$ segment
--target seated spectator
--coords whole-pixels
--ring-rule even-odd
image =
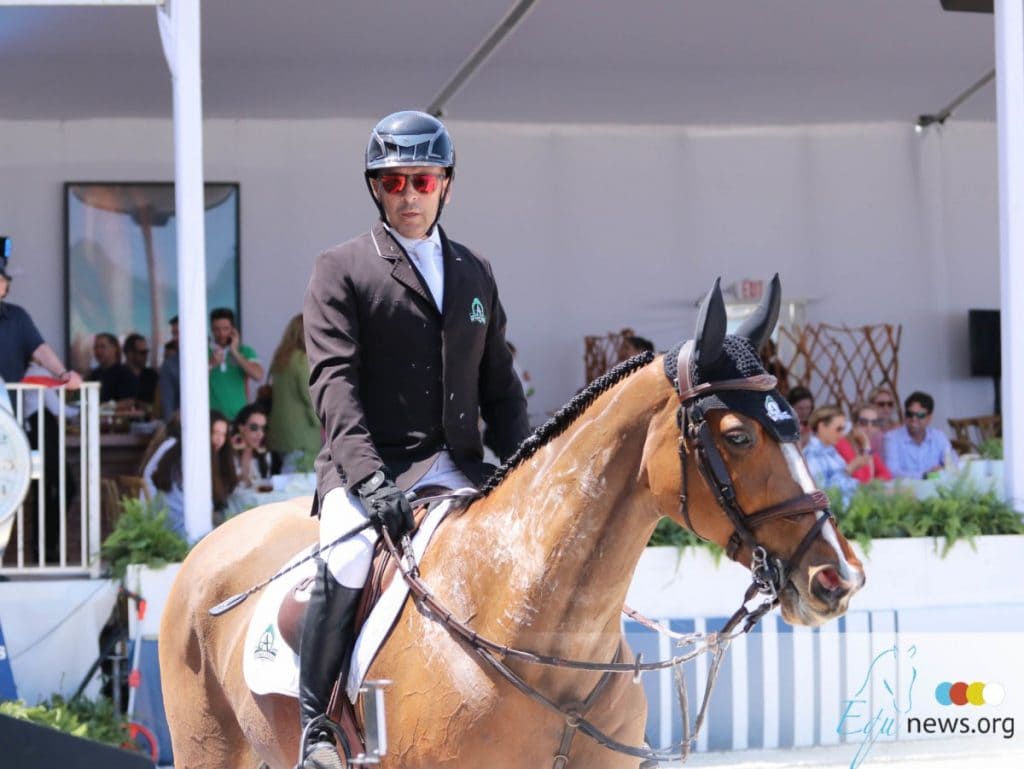
[[[280,456],[283,472],[296,472],[300,462],[308,456],[310,470],[312,460],[319,452],[322,444],[320,421],[313,407],[309,390],[310,368],[305,349],[302,314],[296,314],[289,322],[271,361],[272,401],[268,426],[267,444],[271,450]]]
[[[790,388],[786,397],[796,413],[800,424],[800,447],[806,446],[812,433],[809,423],[809,419],[814,409],[814,400],[810,391],[805,387],[798,385]]]
[[[169,420],[172,414],[180,408],[180,370],[178,354],[178,316],[173,316],[169,322],[171,338],[164,346],[164,354],[158,377],[158,382],[160,417],[163,421]]]
[[[215,526],[221,523],[231,495],[238,484],[234,461],[234,454],[228,438],[230,431],[230,424],[226,416],[216,411],[210,411],[211,435],[211,487]]]
[[[145,462],[141,473],[151,499],[155,500],[159,497],[167,511],[170,528],[183,537],[187,537],[184,516],[183,468],[181,444],[181,426],[179,418],[176,413],[161,433],[162,439]],[[155,435],[153,443],[159,437]]]
[[[163,430],[159,444],[145,462],[142,474],[151,498],[155,499],[159,493],[168,512],[168,519],[172,529],[185,537],[183,477],[183,464],[181,444],[181,427],[178,414],[174,414]],[[212,509],[215,515],[224,511],[231,493],[237,485],[232,452],[227,440],[229,426],[227,418],[215,411],[211,411],[210,418]]]
[[[125,339],[123,347],[126,366],[138,380],[138,392],[137,399],[140,405],[151,412],[156,399],[159,375],[156,370],[148,365],[150,349],[145,337],[137,333],[131,333]]]
[[[885,385],[874,388],[868,395],[868,403],[874,406],[878,413],[878,417],[881,421],[879,430],[872,435],[873,449],[877,455],[883,453],[883,437],[886,432],[900,426],[899,414],[896,408],[896,400],[892,389]]]
[[[904,403],[904,426],[888,431],[884,437],[884,453],[885,461],[894,476],[917,479],[927,478],[929,474],[945,469],[954,469],[957,465],[956,455],[947,436],[939,430],[929,426],[934,408],[934,399],[927,393],[916,391],[908,396]]]
[[[879,453],[873,450],[873,438],[875,434],[882,435],[881,422],[876,408],[869,404],[860,404],[852,410],[853,426],[848,437],[842,437],[836,444],[837,451],[847,463],[847,470],[855,479],[862,483],[867,483],[873,480],[892,480],[892,475]]]
[[[96,333],[94,338],[93,355],[98,365],[90,371],[86,381],[100,381],[100,402],[116,401],[119,405],[131,407],[138,396],[139,384],[137,377],[121,361],[121,348],[116,336],[106,332]]]
[[[823,406],[813,411],[808,420],[811,433],[803,453],[809,469],[817,485],[823,489],[838,488],[842,496],[844,502],[848,502],[858,485],[847,469],[847,463],[836,449],[836,445],[845,432],[846,420],[841,410],[835,406]]]
[[[266,413],[257,404],[250,404],[243,407],[238,413],[234,422],[234,434],[232,440],[235,468],[239,485],[248,487],[271,486],[269,480],[274,472],[273,461],[267,449],[265,441],[268,421]],[[266,485],[260,482],[265,479]]]

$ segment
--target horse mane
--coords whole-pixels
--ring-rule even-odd
[[[499,468],[494,472],[480,488],[477,499],[485,497],[499,485],[513,470],[526,461],[553,439],[565,431],[587,407],[602,394],[616,384],[653,360],[655,355],[648,350],[619,364],[587,385],[532,434],[521,443],[513,455]]]

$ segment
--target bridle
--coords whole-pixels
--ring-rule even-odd
[[[697,469],[734,528],[726,547],[726,556],[735,561],[742,547],[747,547],[751,554],[752,585],[748,588],[744,604],[758,593],[766,594],[767,600],[752,613],[742,606],[730,619],[722,632],[727,633],[746,617],[744,631],[748,631],[759,618],[779,604],[781,592],[794,569],[828,521],[833,519],[828,497],[822,490],[815,490],[749,514],[744,511],[738,500],[734,484],[725,462],[714,441],[705,411],[698,402],[706,396],[725,391],[769,392],[776,389],[777,379],[768,374],[694,384],[691,377],[691,362],[695,343],[691,340],[681,346],[676,362],[677,377],[672,382],[679,400],[677,419],[680,430],[679,449],[681,479],[680,494],[680,512],[688,528],[700,537],[690,518],[688,504],[687,457],[690,452],[688,441],[692,441]],[[758,526],[770,520],[819,513],[817,519],[791,554],[786,558],[775,555],[759,542],[755,531]]]
[[[553,769],[567,768],[574,733],[581,731],[604,748],[642,759],[646,768],[664,760],[686,760],[691,742],[700,731],[723,657],[733,637],[748,632],[780,601],[780,593],[791,572],[832,516],[827,495],[819,489],[747,515],[740,505],[727,466],[714,441],[699,400],[713,393],[742,390],[768,393],[776,388],[776,377],[765,374],[693,385],[689,374],[693,345],[691,341],[681,347],[677,361],[679,374],[672,382],[680,402],[677,418],[680,429],[679,452],[681,469],[680,512],[689,529],[695,533],[688,510],[687,479],[687,457],[691,440],[698,470],[734,527],[726,552],[733,561],[743,546],[750,548],[752,580],[742,604],[720,631],[705,639],[700,633],[682,637],[679,644],[700,645],[685,654],[655,662],[644,662],[639,654],[633,663],[619,662],[618,655],[609,663],[573,660],[513,648],[484,637],[458,619],[433,594],[421,578],[406,534],[399,549],[384,529],[381,538],[392,555],[418,609],[444,626],[451,634],[516,689],[565,720],[562,738],[553,759]],[[679,752],[621,744],[585,717],[615,674],[631,674],[637,682],[642,672],[670,668],[676,673],[684,733]],[[604,673],[589,695],[579,702],[560,703],[550,699],[524,680],[503,660],[512,660],[555,667]],[[758,542],[754,529],[771,519],[822,513],[787,559],[775,555]],[[702,702],[691,735],[685,686],[678,666],[708,651],[712,654]],[[677,638],[681,637],[626,608],[626,614],[649,627]],[[753,612],[745,607],[758,592],[767,597]]]

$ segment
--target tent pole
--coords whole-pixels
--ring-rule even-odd
[[[1024,94],[1024,0],[997,0],[995,4],[995,27],[999,194],[999,226],[1001,277],[1001,339],[1003,410],[1004,464],[1005,496],[1016,510],[1024,509],[1024,403],[1019,396],[1024,385],[1024,356],[1020,342],[1024,337],[1024,217],[1020,216],[1024,207]]]
[[[204,216],[205,212],[200,53],[200,0],[176,0],[156,11],[164,51],[172,77],[175,156],[175,201],[177,236],[177,260],[182,446],[185,525],[189,541],[196,541],[212,529],[211,453],[209,411],[206,281]]]

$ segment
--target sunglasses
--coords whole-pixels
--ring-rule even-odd
[[[400,194],[405,191],[409,179],[415,191],[421,194],[431,194],[437,189],[439,181],[444,176],[440,174],[423,173],[407,174],[388,173],[378,175],[377,178],[385,191],[390,194]]]
[[[906,413],[906,418],[911,419],[924,420],[930,415],[929,412],[923,411],[912,411],[908,410]]]
[[[859,418],[856,420],[858,425],[863,426],[873,426],[880,427],[884,425],[884,420],[880,418],[873,419]]]
[[[267,428],[265,424],[249,423],[245,425],[246,429],[252,432],[265,432]]]
[[[895,405],[894,401],[873,401],[874,405],[880,408],[889,408]]]

